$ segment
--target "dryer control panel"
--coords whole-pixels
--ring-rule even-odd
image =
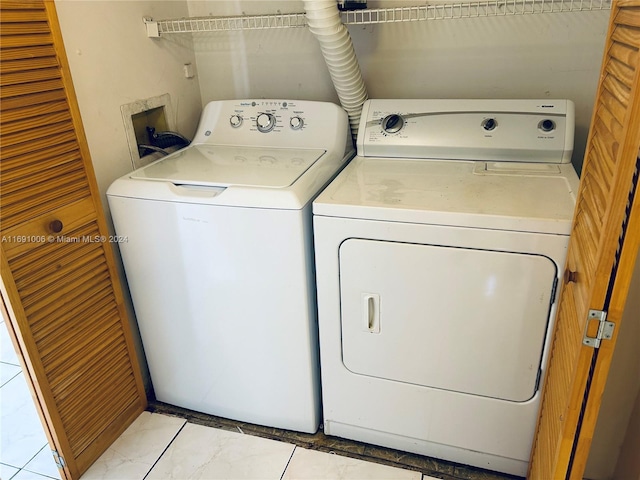
[[[405,158],[445,159],[553,163],[570,163],[573,147],[575,125],[574,114],[574,104],[568,100],[487,100],[483,99],[463,100],[424,99],[420,100],[369,100],[364,105],[358,132],[357,149],[359,156],[370,156]]]
[[[346,115],[342,109],[334,104],[323,102],[275,99],[213,101],[205,106],[193,143],[202,144],[284,147],[313,148],[323,148],[334,143],[336,138],[344,136]]]

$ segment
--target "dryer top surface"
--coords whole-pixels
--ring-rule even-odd
[[[571,164],[541,164],[444,160],[365,158],[357,156],[314,202],[313,210],[315,215],[373,220],[456,226],[567,235],[570,230],[579,180]]]

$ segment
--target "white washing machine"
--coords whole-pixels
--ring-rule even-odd
[[[194,139],[190,146],[113,182],[107,194],[157,400],[197,411],[251,423],[313,433],[320,424],[320,390],[314,269],[313,265],[311,201],[354,154],[346,112],[332,103],[286,100],[213,101],[205,107]]]
[[[365,104],[358,133],[357,156],[313,203],[324,423],[324,433],[517,475],[526,473],[549,350],[550,334],[557,304],[557,286],[563,270],[579,179],[570,163],[574,131],[574,107],[570,101],[526,100],[371,100]]]

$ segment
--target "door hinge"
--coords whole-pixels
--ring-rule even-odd
[[[63,457],[59,455],[57,451],[56,450],[52,450],[52,454],[57,467],[61,469],[65,467],[65,462]]]
[[[583,344],[598,349],[603,339],[609,340],[612,338],[615,325],[613,322],[606,321],[607,312],[598,310],[589,310],[583,338]],[[594,322],[597,322],[597,331],[594,337],[593,334],[595,330]]]

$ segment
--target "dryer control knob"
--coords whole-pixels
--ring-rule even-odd
[[[266,113],[262,113],[256,118],[256,123],[257,129],[261,132],[266,133],[271,131],[274,127],[276,123],[276,117],[272,114]]]
[[[235,114],[230,117],[230,123],[232,127],[237,128],[241,126],[243,122],[243,118],[240,114]]]
[[[392,114],[383,118],[382,123],[382,128],[384,132],[392,134],[399,132],[403,127],[405,122],[403,117],[398,114]]]

